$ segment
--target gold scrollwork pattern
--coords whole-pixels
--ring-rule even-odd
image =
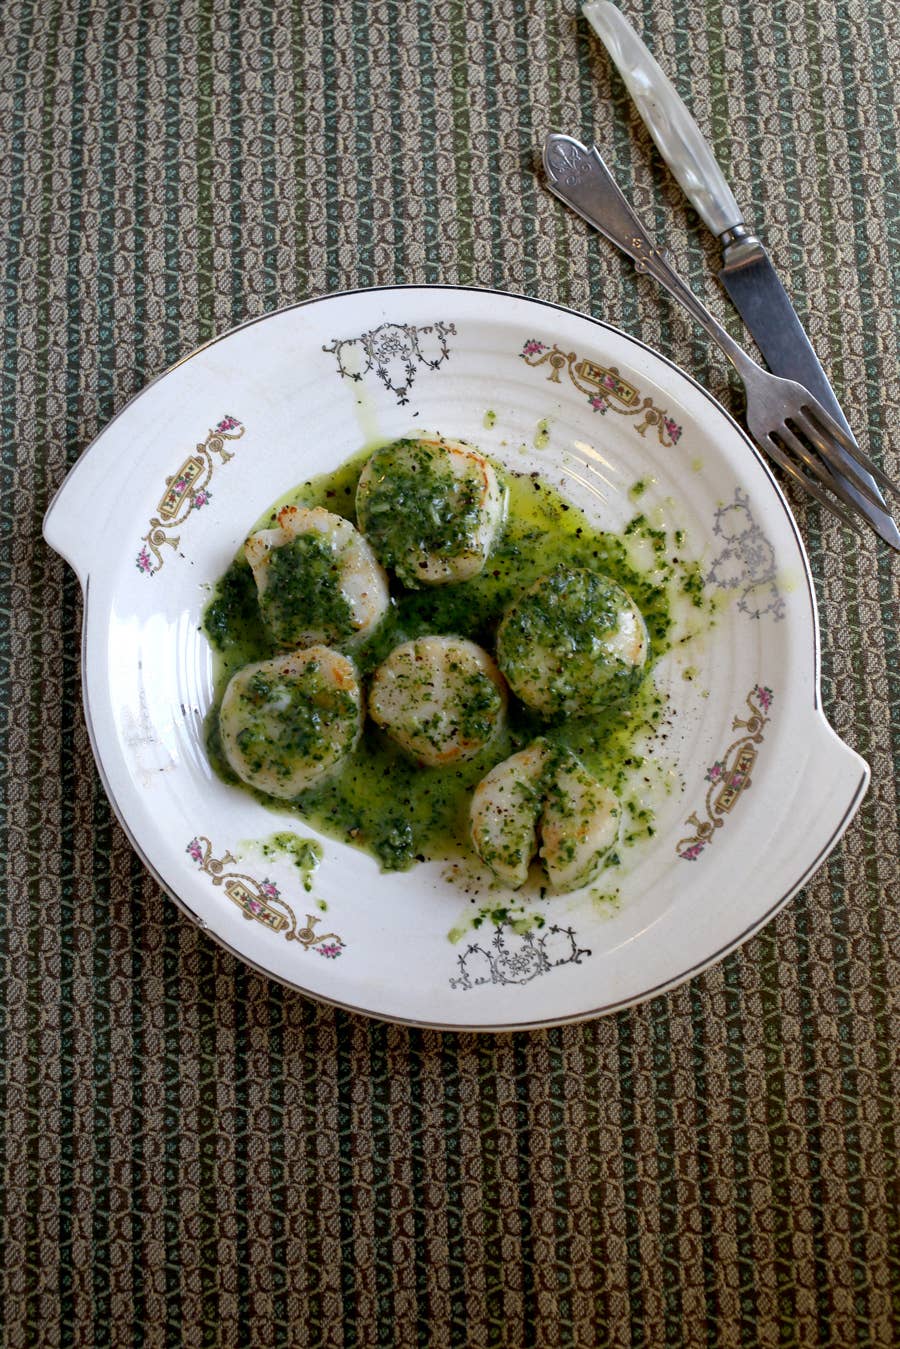
[[[709,785],[706,795],[704,819],[695,810],[685,823],[694,831],[676,844],[677,855],[683,860],[695,861],[715,837],[716,831],[724,825],[725,819],[751,784],[752,774],[758,755],[757,747],[764,739],[764,728],[770,720],[768,714],[775,696],[770,688],[757,684],[746,697],[749,717],[734,717],[731,730],[743,729],[743,734],[728,747],[721,759],[716,760],[707,770],[705,780]]]
[[[644,437],[649,430],[654,431],[663,447],[672,447],[682,435],[682,427],[671,418],[666,410],[657,407],[649,397],[641,397],[640,391],[622,376],[616,367],[604,367],[586,358],[579,358],[575,352],[564,352],[556,343],[551,347],[536,339],[526,341],[520,354],[527,364],[533,367],[548,366],[547,378],[550,382],[561,383],[560,373],[565,371],[575,388],[586,396],[593,410],[602,414],[610,410],[635,419],[633,428]]]
[[[323,958],[334,959],[341,954],[345,945],[342,938],[332,931],[324,934],[315,930],[321,920],[318,916],[307,913],[303,924],[299,925],[294,911],[281,895],[276,885],[268,880],[258,881],[247,874],[230,869],[237,859],[227,850],[222,858],[214,858],[211,841],[203,836],[195,836],[186,847],[187,854],[212,881],[241,911],[248,921],[256,921],[289,941],[297,941],[306,950],[313,950]]]
[[[213,498],[209,488],[216,464],[215,454],[223,465],[234,457],[225,442],[240,439],[245,431],[243,424],[233,416],[226,416],[184,460],[174,474],[166,478],[164,491],[150,520],[148,533],[141,540],[142,546],[136,558],[136,567],[144,575],[155,575],[163,567],[162,547],[177,548],[181,536],[171,532],[183,526],[192,512],[206,507]]]

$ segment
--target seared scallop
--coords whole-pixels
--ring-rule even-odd
[[[530,862],[538,850],[537,823],[542,803],[542,779],[548,760],[548,749],[542,741],[537,742],[496,765],[480,782],[473,793],[470,813],[471,835],[474,849],[498,878],[517,890],[527,880]]]
[[[368,543],[351,522],[320,507],[308,508],[287,505],[278,512],[277,527],[256,532],[246,540],[244,552],[255,578],[262,617],[278,644],[300,648],[319,643],[338,646],[351,644],[373,630],[390,606],[387,578]]]
[[[589,884],[601,869],[619,835],[620,809],[616,796],[594,778],[571,752],[537,740],[525,750],[514,754],[491,770],[474,790],[470,814],[471,834],[474,850],[498,878],[517,890],[527,880],[530,864],[539,849],[551,890],[561,894]]]
[[[450,636],[426,636],[397,646],[374,673],[369,695],[369,712],[374,721],[413,758],[429,766],[445,765],[473,757],[495,736],[503,721],[506,703],[505,686],[496,665],[486,651],[469,640]]]
[[[559,894],[591,884],[619,836],[620,810],[618,799],[613,792],[599,783],[572,754],[565,753],[560,755],[546,787],[546,795],[540,823],[541,852],[551,888]]]
[[[466,581],[479,573],[483,568],[503,519],[507,496],[488,460],[468,446],[431,437],[398,440],[377,450],[367,462],[359,481],[356,500],[357,518],[381,562],[410,588]]]
[[[248,785],[279,798],[291,798],[333,772],[354,748],[362,729],[362,699],[354,663],[338,652],[318,645],[243,667],[229,681],[219,712],[220,739],[226,756],[235,773]]]
[[[649,640],[643,617],[627,592],[606,576],[581,568],[560,566],[537,580],[505,614],[497,634],[497,660],[513,691],[528,705],[548,718],[588,714],[629,697],[644,675],[649,651]]]

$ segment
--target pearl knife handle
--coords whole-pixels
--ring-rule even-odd
[[[584,15],[602,41],[623,79],[660,152],[688,198],[712,233],[719,237],[743,225],[743,215],[702,133],[672,84],[622,13],[608,0],[590,0],[582,6]]]

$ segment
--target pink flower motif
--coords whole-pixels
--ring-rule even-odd
[[[206,489],[201,489],[193,495],[192,506],[193,509],[200,509],[209,504],[212,494]]]
[[[725,766],[723,761],[716,761],[707,771],[705,777],[707,782],[714,783],[720,780],[724,774]]]
[[[172,484],[172,490],[179,493],[184,492],[186,485],[185,479],[181,478]]]
[[[525,342],[522,353],[526,356],[532,356],[546,349],[546,345],[535,339],[531,339]]]
[[[665,428],[671,440],[675,443],[679,440],[682,434],[682,427],[669,418],[664,419]]]
[[[608,404],[602,396],[598,395],[594,395],[589,399],[589,403],[593,410],[603,413],[607,410]]]
[[[682,851],[679,855],[683,860],[693,861],[697,859],[704,849],[704,844],[698,841]]]
[[[773,700],[773,692],[769,687],[756,685],[754,690],[754,694],[759,704],[765,712],[768,712]]]
[[[269,899],[277,899],[279,896],[279,891],[276,885],[268,880],[265,880],[259,884],[259,889],[264,896]]]
[[[338,942],[327,942],[315,948],[319,954],[327,958],[333,959],[338,957],[342,952],[342,944]]]
[[[202,862],[203,854],[203,850],[198,838],[194,838],[187,846],[186,851],[193,861],[198,863]]]
[[[262,907],[258,900],[250,898],[247,902],[247,907],[249,911],[255,915],[259,913]]]
[[[608,389],[613,391],[616,387],[616,379],[610,374],[606,374],[603,379],[603,385]]]
[[[143,547],[137,556],[136,563],[138,570],[145,574],[152,574],[152,564],[150,556],[146,547]]]
[[[231,416],[225,416],[215,429],[220,433],[224,433],[236,428],[240,423],[237,419]]]

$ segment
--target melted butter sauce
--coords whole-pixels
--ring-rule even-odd
[[[207,725],[208,751],[216,772],[280,811],[290,808],[320,831],[373,853],[385,870],[406,868],[415,861],[469,857],[468,814],[472,789],[490,768],[541,734],[570,748],[600,781],[621,795],[631,818],[625,845],[653,835],[653,811],[632,788],[641,777],[647,740],[660,730],[667,716],[666,701],[649,674],[628,706],[612,708],[589,719],[571,718],[550,726],[511,696],[507,727],[475,758],[448,768],[427,768],[410,761],[369,719],[357,748],[330,780],[300,794],[293,803],[275,802],[238,782],[222,755],[218,735],[218,704],[231,675],[244,664],[273,656],[279,652],[260,619],[252,573],[240,553],[218,584],[206,612],[205,627],[216,652],[216,700]],[[711,606],[704,595],[701,572],[656,516],[636,515],[621,536],[595,529],[585,515],[536,474],[523,474],[495,465],[510,494],[506,524],[482,574],[462,584],[407,591],[391,578],[392,608],[374,635],[350,651],[364,680],[398,643],[431,633],[454,634],[472,639],[493,653],[497,625],[505,609],[540,575],[561,563],[605,572],[628,591],[643,613],[651,640],[651,662],[710,625]],[[333,472],[302,483],[275,503],[252,528],[269,528],[283,505],[322,506],[355,522],[355,489],[363,464],[375,446],[371,446]]]

